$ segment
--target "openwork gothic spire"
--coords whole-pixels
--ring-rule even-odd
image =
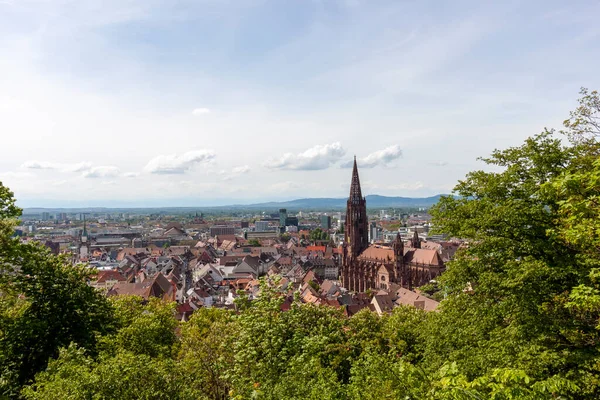
[[[349,198],[352,203],[359,203],[363,198],[362,196],[360,183],[356,159],[356,156],[354,156],[354,163],[353,168],[352,179]]]

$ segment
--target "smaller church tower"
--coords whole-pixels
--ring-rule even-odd
[[[397,261],[399,258],[403,258],[404,254],[404,244],[400,235],[400,233],[397,233],[396,239],[394,241],[392,245],[396,259]]]
[[[410,279],[408,272],[408,269],[405,263],[404,256],[404,244],[400,235],[398,232],[396,238],[394,241],[392,247],[394,252],[395,262],[395,282],[400,285],[404,287]]]
[[[90,252],[90,246],[88,234],[86,226],[86,221],[84,215],[84,223],[83,230],[80,236],[79,253],[79,259],[82,260],[88,259],[87,258]]]
[[[420,238],[419,238],[417,230],[415,229],[413,236],[411,239],[411,247],[415,248],[416,249],[420,249],[421,247],[421,245]]]

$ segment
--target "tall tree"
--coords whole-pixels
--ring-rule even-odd
[[[574,388],[584,398],[600,396],[598,367],[600,338],[593,318],[578,317],[569,300],[581,285],[589,284],[598,260],[598,251],[575,246],[569,241],[569,216],[572,222],[581,214],[567,216],[573,206],[593,217],[587,210],[585,202],[593,202],[598,189],[579,191],[575,199],[560,188],[577,188],[586,175],[588,188],[595,187],[594,178],[588,174],[596,164],[593,154],[597,154],[598,143],[593,135],[567,143],[554,131],[546,131],[525,141],[523,145],[496,152],[482,160],[500,172],[474,171],[455,186],[454,195],[445,197],[431,210],[437,229],[450,235],[469,239],[468,246],[460,251],[441,279],[441,284],[450,296],[432,322],[432,335],[444,339],[428,341],[424,360],[434,367],[449,361],[456,361],[459,369],[470,379],[493,373],[498,367],[521,371],[536,382],[545,382],[555,390],[577,397],[573,392]],[[567,135],[573,139],[593,130],[582,128],[583,119],[574,124],[566,120]],[[580,109],[576,112],[594,121],[600,109]],[[581,105],[590,103],[589,97]]]
[[[59,348],[73,342],[94,352],[98,336],[112,330],[112,309],[104,297],[86,283],[92,273],[88,268],[71,266],[67,258],[53,255],[41,245],[20,243],[18,239],[10,237],[20,210],[15,206],[12,193],[0,184],[0,223],[2,230],[0,237],[0,323],[0,395],[15,396],[23,385],[31,381],[36,373],[46,368],[49,359],[58,355]]]

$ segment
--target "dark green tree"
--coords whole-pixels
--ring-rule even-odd
[[[20,210],[15,207],[12,193],[0,184],[0,224],[2,231],[0,235],[0,322],[0,395],[14,397],[23,385],[31,381],[36,373],[45,369],[49,359],[57,356],[61,347],[66,347],[72,342],[94,354],[98,336],[113,331],[112,308],[104,296],[87,284],[92,271],[88,268],[72,265],[66,257],[53,255],[41,245],[20,243],[18,239],[11,237],[15,219],[20,215]]]

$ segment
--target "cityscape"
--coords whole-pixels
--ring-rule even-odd
[[[438,303],[429,293],[416,292],[411,290],[435,281],[464,240],[433,233],[430,216],[424,207],[367,211],[366,199],[362,195],[357,165],[355,159],[347,210],[335,212],[289,210],[280,207],[276,212],[239,210],[214,212],[182,211],[176,215],[163,210],[155,213],[134,212],[57,212],[41,211],[32,213],[25,210],[21,226],[15,231],[21,239],[40,242],[55,254],[66,254],[74,265],[85,264],[99,271],[89,284],[102,290],[108,295],[140,295],[147,300],[151,296],[178,302],[179,318],[186,319],[199,307],[221,307],[234,309],[238,289],[253,297],[259,296],[259,278],[278,274],[291,302],[296,291],[304,302],[335,305],[344,309],[344,313],[350,316],[365,308],[382,313],[396,306],[409,304],[421,309],[434,310]],[[388,252],[395,253],[399,244],[403,262],[398,264],[388,257]],[[356,260],[364,260],[368,263],[370,271],[357,271]],[[373,277],[367,284],[362,282],[362,276]]]
[[[598,0],[548,1],[266,0],[0,0],[0,400],[577,400],[600,399],[600,9]]]

